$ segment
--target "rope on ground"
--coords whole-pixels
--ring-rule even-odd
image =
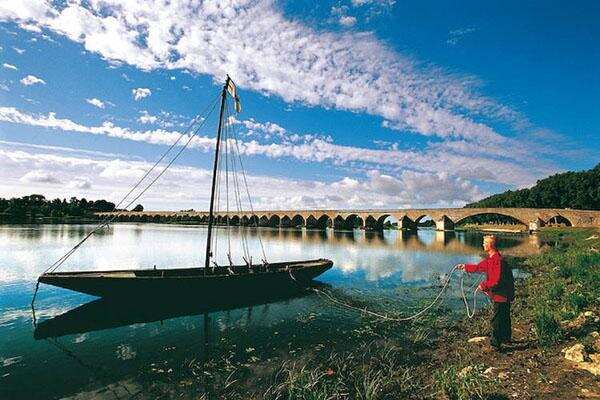
[[[458,269],[458,265],[455,265],[448,273],[448,275],[441,289],[431,303],[413,315],[406,317],[394,317],[382,314],[363,308],[357,307],[337,299],[330,294],[324,291],[314,287],[310,288],[320,296],[324,297],[331,302],[346,308],[384,320],[396,322],[405,322],[417,319],[438,303],[439,300],[446,290],[454,273]],[[477,288],[474,293],[474,300],[472,312],[469,308],[464,289],[463,283],[464,271],[460,278],[461,286],[461,294],[466,308],[467,316],[471,319],[475,313]],[[288,269],[289,274],[293,281],[300,284],[293,275],[291,269]]]

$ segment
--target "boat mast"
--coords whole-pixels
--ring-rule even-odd
[[[214,205],[215,191],[219,158],[222,125],[228,86],[231,78],[227,76],[221,95],[221,106],[216,141],[216,148],[214,162],[212,181],[210,203],[208,222],[208,227],[206,247],[205,266],[205,271],[210,267],[210,258],[212,257],[211,244],[212,232]]]

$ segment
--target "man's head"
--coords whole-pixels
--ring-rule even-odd
[[[483,247],[484,251],[488,252],[492,250],[496,250],[496,236],[494,235],[485,235],[483,239]]]

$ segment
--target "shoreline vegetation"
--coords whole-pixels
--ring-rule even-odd
[[[311,340],[290,344],[289,352],[284,354],[263,354],[250,347],[242,356],[234,351],[202,361],[188,359],[180,365],[142,371],[145,390],[162,396],[201,399],[440,399],[455,400],[478,399],[556,399],[597,398],[600,394],[600,338],[597,331],[600,321],[600,230],[592,228],[544,228],[540,233],[546,245],[540,254],[522,258],[508,258],[509,264],[527,273],[516,281],[517,296],[512,309],[513,341],[502,353],[490,352],[487,336],[490,307],[479,306],[473,319],[453,317],[449,309],[441,306],[411,323],[401,323],[356,313],[357,325],[347,331],[326,335],[315,331]],[[412,304],[410,291],[423,289],[409,289],[402,295],[401,305],[383,304],[376,311],[392,316],[414,313],[423,304]],[[300,319],[303,329],[311,334],[318,315]],[[358,307],[366,306],[350,296],[334,292],[337,297]]]

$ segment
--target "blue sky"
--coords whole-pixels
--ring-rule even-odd
[[[536,180],[560,171],[587,169],[598,163],[600,112],[600,6],[592,2],[461,2],[429,2],[380,0],[252,2],[243,0],[206,2],[166,1],[131,2],[114,0],[55,2],[24,0],[17,3],[0,0],[0,196],[8,197],[40,192],[47,196],[119,199],[217,93],[227,72],[238,85],[244,111],[236,117],[255,206],[262,208],[380,208],[458,206],[496,192],[533,185]],[[206,209],[215,131],[214,117],[163,179],[140,200],[148,209]]]

